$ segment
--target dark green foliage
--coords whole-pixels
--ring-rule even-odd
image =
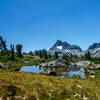
[[[16,45],[17,57],[23,57],[22,54],[22,45],[20,44],[18,44]]]
[[[91,53],[89,51],[83,56],[83,60],[91,60]]]
[[[38,51],[34,51],[34,53],[37,57],[39,54],[39,52]]]
[[[52,56],[49,52],[48,57],[49,59],[53,57]]]
[[[23,55],[27,55],[27,53],[25,52],[23,52]]]
[[[14,45],[11,44],[10,46],[11,50],[11,60],[15,61],[14,60]]]
[[[0,56],[0,62],[4,62],[4,63],[9,61],[11,58],[8,56]]]
[[[96,64],[100,64],[100,57],[92,57],[91,60],[93,62]]]
[[[3,39],[1,35],[0,38],[0,50],[2,55],[6,55],[7,51],[6,41],[4,40]]]
[[[63,60],[68,60],[68,58],[66,54],[63,54],[62,59]]]
[[[27,54],[33,56],[34,55],[32,51],[31,51]]]
[[[47,52],[43,52],[42,54],[44,58],[44,59],[48,59],[48,57]]]
[[[57,59],[59,58],[58,53],[56,51],[54,54],[54,58]]]
[[[40,58],[44,58],[42,56],[42,52],[40,51],[38,54]]]
[[[48,55],[46,50],[44,48],[43,50],[39,50],[34,52],[34,54],[40,57],[41,58],[48,59]]]

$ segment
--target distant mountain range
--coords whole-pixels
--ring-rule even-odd
[[[72,45],[65,41],[65,42],[60,41],[62,40],[57,40],[57,42],[50,48],[49,53],[53,55],[55,52],[55,51],[58,52],[59,56],[62,56],[64,54],[71,54],[80,56],[82,54],[83,56],[86,52],[90,51],[88,52],[91,52],[92,56],[95,57],[100,57],[100,43],[95,43],[90,46],[89,47],[86,51],[84,51],[77,45]]]

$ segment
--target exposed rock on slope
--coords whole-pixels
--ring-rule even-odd
[[[94,57],[100,57],[100,43],[95,43],[93,44],[89,47],[87,51],[89,51],[92,55]]]
[[[56,52],[54,51],[58,52],[58,55],[61,56],[64,54],[71,54],[79,56],[82,54],[83,55],[87,52],[89,51],[92,55],[94,57],[100,57],[100,43],[95,43],[90,46],[86,51],[84,51],[77,45],[71,45],[65,41],[65,42],[60,41],[62,40],[57,40],[57,42],[50,48],[49,53],[52,55]]]
[[[61,55],[62,57],[63,53],[68,54],[79,55],[82,51],[82,49],[77,45],[71,45],[65,41],[65,42],[60,41],[62,40],[57,40],[57,42],[52,46],[54,47],[50,48],[49,52],[53,55],[55,52],[56,50],[58,53],[60,57]]]

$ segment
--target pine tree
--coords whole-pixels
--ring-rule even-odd
[[[31,50],[28,54],[32,56],[34,55],[32,51]]]
[[[52,56],[49,52],[48,57],[49,59],[53,57]]]
[[[55,59],[59,59],[57,58],[59,57],[57,52],[55,50],[54,57]]]
[[[83,57],[84,60],[91,60],[91,53],[88,51]]]
[[[11,44],[10,46],[11,50],[11,60],[15,61],[14,60],[14,45]]]
[[[2,55],[5,55],[7,52],[7,48],[6,43],[5,39],[4,41],[1,35],[0,37],[0,50]]]
[[[17,56],[19,57],[23,57],[22,54],[22,45],[21,44],[17,44],[16,46]]]

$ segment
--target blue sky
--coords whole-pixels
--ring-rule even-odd
[[[100,0],[0,0],[0,35],[2,35],[6,40],[8,45],[10,45],[10,43],[16,44],[18,43],[23,44],[23,51],[28,51],[32,50],[32,51],[45,48],[48,50],[54,43],[58,40],[66,41],[71,44],[76,44],[80,46],[84,50],[88,48],[92,43],[96,42],[100,42]]]

